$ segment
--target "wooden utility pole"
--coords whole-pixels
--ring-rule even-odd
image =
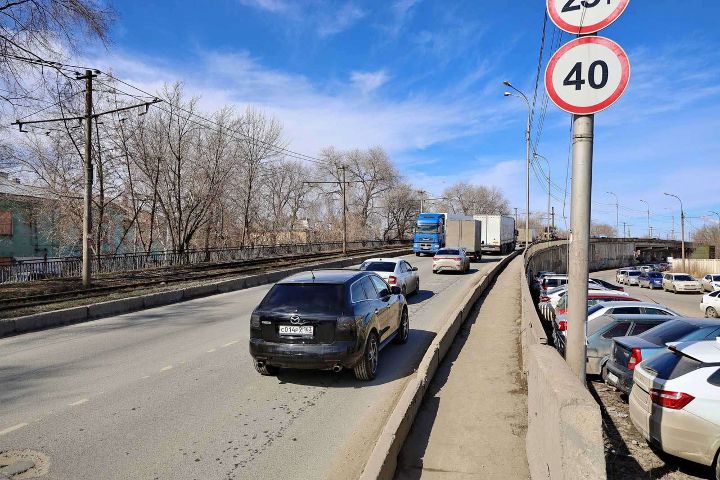
[[[92,195],[93,175],[92,152],[92,127],[93,113],[92,80],[96,75],[90,70],[86,70],[85,75],[78,79],[85,79],[85,139],[84,158],[85,186],[83,202],[83,221],[82,244],[82,283],[83,287],[89,287],[92,282],[91,259],[92,226]]]

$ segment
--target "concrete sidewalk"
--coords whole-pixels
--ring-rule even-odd
[[[430,479],[528,479],[529,475],[525,447],[527,420],[527,393],[521,372],[519,320],[521,316],[519,276],[523,258],[517,257],[498,278],[486,297],[479,302],[479,309],[463,326],[430,386],[399,457],[396,478],[402,480],[425,478]]]

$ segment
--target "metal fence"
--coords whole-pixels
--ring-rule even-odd
[[[134,271],[155,268],[194,265],[206,263],[218,263],[232,261],[244,261],[287,256],[341,251],[342,242],[321,243],[266,245],[260,245],[222,249],[189,250],[184,252],[164,251],[133,253],[118,255],[102,255],[93,257],[91,268],[93,274]],[[81,276],[82,257],[56,257],[49,258],[15,261],[8,265],[0,265],[0,283],[9,282],[23,282],[49,278],[68,278]],[[390,241],[376,240],[347,242],[348,251],[370,248],[408,244],[409,241],[394,240]]]

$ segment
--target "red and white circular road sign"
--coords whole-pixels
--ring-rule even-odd
[[[604,37],[590,36],[575,39],[561,47],[550,59],[545,74],[545,85],[549,96],[558,107],[570,113],[581,115],[594,114],[607,108],[620,98],[628,85],[630,76],[630,62],[625,52],[618,44]]]
[[[573,34],[584,34],[595,33],[611,24],[620,17],[627,7],[630,0],[547,0],[547,7],[548,13],[553,22],[561,29]]]

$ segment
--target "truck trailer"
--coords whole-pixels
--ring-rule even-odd
[[[509,215],[481,215],[474,215],[473,218],[482,222],[482,234],[483,244],[482,251],[486,253],[494,253],[505,254],[514,251],[516,247],[517,237],[517,232],[514,217]]]
[[[472,261],[480,261],[482,257],[482,226],[481,221],[472,219],[470,220],[448,220],[446,228],[446,247],[456,247],[465,249],[468,256]]]

